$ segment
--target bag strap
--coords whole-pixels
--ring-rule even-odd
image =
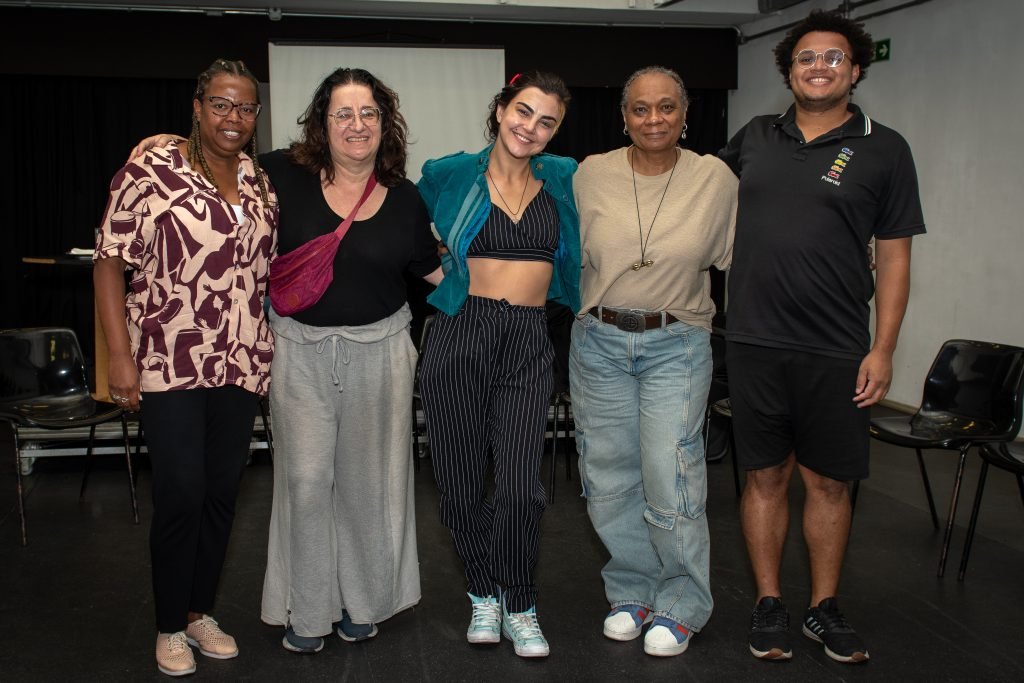
[[[351,211],[334,232],[339,242],[341,241],[351,226],[355,216],[361,207],[375,188],[377,184],[375,173],[372,173],[368,179],[362,195]]]

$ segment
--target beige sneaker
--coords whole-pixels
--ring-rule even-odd
[[[181,676],[194,673],[196,669],[194,657],[191,649],[188,644],[185,632],[177,632],[169,634],[158,633],[156,644],[156,659],[158,668],[162,673],[172,676]]]
[[[220,659],[229,659],[238,656],[238,650],[235,639],[222,631],[215,620],[207,615],[203,615],[200,619],[190,623],[187,627],[185,633],[189,644],[197,647],[204,656]]]

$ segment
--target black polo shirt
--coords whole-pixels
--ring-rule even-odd
[[[719,155],[740,178],[735,246],[728,284],[727,338],[733,341],[771,347],[802,350],[842,358],[860,359],[870,350],[869,303],[875,288],[866,248],[872,237],[883,239],[901,238],[925,232],[915,167],[908,144],[898,133],[869,119],[856,105],[849,105],[853,115],[845,124],[805,144],[792,107],[782,116],[757,116],[736,134]]]

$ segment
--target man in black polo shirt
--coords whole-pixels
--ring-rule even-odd
[[[850,102],[852,89],[865,78],[874,43],[861,26],[837,13],[815,11],[791,30],[775,49],[776,62],[796,100],[784,115],[756,117],[737,133],[720,155],[740,178],[735,248],[728,286],[727,365],[738,457],[748,473],[741,509],[743,530],[758,590],[748,643],[754,657],[779,660],[792,657],[787,612],[781,598],[780,563],[789,521],[787,491],[793,471],[798,469],[806,490],[802,527],[810,558],[811,592],[801,631],[810,638],[824,643],[826,655],[842,663],[867,661],[868,650],[840,612],[835,598],[852,516],[847,482],[868,477],[869,407],[885,397],[892,377],[892,356],[908,300],[911,236],[925,232],[915,170],[908,144],[898,133],[875,122]],[[869,334],[869,301],[874,293],[876,310],[874,341]],[[868,244],[875,237],[876,278],[873,282]]]

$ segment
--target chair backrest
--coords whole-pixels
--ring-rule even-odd
[[[1024,393],[1024,349],[1013,346],[968,340],[951,340],[944,343],[934,361],[925,381],[921,408],[917,414],[933,422],[943,415],[966,431],[974,431],[1013,440],[1021,427],[1021,410]]]
[[[0,331],[0,402],[19,401],[40,397],[70,398],[89,394],[84,359],[75,333],[68,328],[50,328],[13,329]]]

